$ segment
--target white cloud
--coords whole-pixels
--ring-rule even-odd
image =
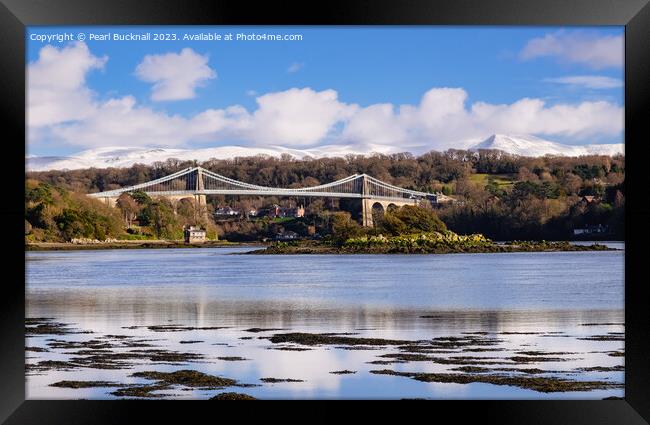
[[[288,74],[289,73],[293,73],[297,72],[304,67],[304,63],[293,62],[287,69]]]
[[[610,89],[623,87],[623,82],[621,79],[604,76],[588,75],[583,75],[579,76],[569,76],[554,78],[548,78],[543,81],[548,82],[576,86],[592,89]]]
[[[153,83],[151,99],[155,101],[161,101],[190,99],[195,97],[195,89],[205,84],[207,80],[216,78],[216,72],[208,66],[208,56],[199,54],[190,48],[185,48],[179,53],[169,53],[157,55],[146,55],[135,71],[136,75],[143,81]]]
[[[394,113],[394,106],[391,104],[376,104],[358,110],[344,128],[341,137],[346,140],[364,143],[370,141],[377,144],[403,144],[406,139],[406,133],[398,118]]]
[[[334,90],[317,92],[309,88],[295,89],[267,94],[257,98],[258,107],[252,112],[237,104],[224,109],[209,109],[189,118],[157,112],[149,108],[136,105],[135,99],[129,96],[96,105],[94,114],[77,122],[58,125],[51,128],[50,138],[74,145],[86,147],[111,146],[182,146],[192,142],[203,143],[237,142],[250,146],[265,146],[276,145],[299,148],[324,144],[343,144],[361,149],[372,146],[374,151],[389,147],[416,152],[462,146],[463,141],[481,139],[493,133],[528,134],[569,137],[578,140],[589,140],[593,137],[616,136],[623,130],[623,110],[620,106],[604,101],[587,101],[576,104],[546,105],[543,100],[526,98],[510,104],[491,104],[480,101],[466,106],[467,93],[461,89],[436,88],[426,92],[418,105],[377,104],[366,107],[340,102]]]
[[[80,146],[86,148],[114,146],[185,146],[200,143],[210,144],[235,143],[246,146],[282,146],[301,148],[325,145],[346,145],[349,149],[387,151],[396,149],[417,152],[461,146],[469,140],[482,139],[493,133],[561,136],[576,142],[620,136],[624,122],[623,107],[607,101],[590,101],[549,105],[540,99],[526,98],[507,104],[467,103],[468,93],[461,88],[434,88],[425,92],[417,104],[398,105],[387,103],[362,106],[341,101],[333,89],[319,91],[309,88],[293,88],[283,91],[267,93],[256,98],[257,106],[250,110],[240,105],[205,110],[192,116],[171,115],[137,103],[132,95],[101,102],[95,99],[85,83],[87,73],[104,65],[106,59],[92,56],[85,45],[78,44],[64,49],[44,48],[38,61],[30,66],[30,115],[40,117],[37,128],[30,117],[29,143],[42,142]],[[45,88],[55,93],[50,102],[53,111],[63,104],[63,117],[52,113],[33,114],[43,102],[43,95],[38,93]],[[65,81],[50,82],[49,72],[69,78]],[[74,58],[77,64],[74,69],[65,69]],[[80,97],[72,104],[64,103],[75,96]],[[78,110],[74,105],[83,105],[83,111]]]
[[[38,59],[34,62],[29,64],[27,69],[28,93],[27,116],[29,126],[35,128],[73,120],[82,119],[92,113],[93,99],[93,92],[85,86],[87,72],[96,69],[103,69],[108,59],[106,56],[102,57],[93,56],[84,42],[77,42],[60,49],[47,45],[40,50]]]
[[[187,133],[192,135],[193,140],[207,141],[236,140],[252,145],[308,146],[316,144],[333,135],[333,129],[337,123],[344,121],[353,114],[357,106],[343,103],[338,100],[336,90],[315,91],[310,88],[294,88],[284,91],[265,94],[256,98],[258,106],[252,113],[238,104],[224,109],[209,109],[195,116],[187,121]]]
[[[160,145],[164,146],[179,145],[188,140],[185,131],[187,120],[178,116],[172,116],[154,111],[148,108],[137,106],[135,99],[131,95],[120,98],[112,99],[100,104],[96,104],[92,114],[84,119],[73,123],[69,123],[53,126],[49,137],[55,140],[59,140],[71,145],[76,145],[86,147],[113,146],[141,146]]]
[[[610,102],[602,101],[586,101],[576,104],[559,104],[548,107],[543,100],[526,98],[509,105],[495,105],[479,102],[472,105],[472,119],[478,128],[493,129],[490,133],[514,133],[569,137],[578,140],[585,140],[592,137],[605,136],[616,136],[623,130],[624,122],[623,108]]]
[[[540,57],[555,57],[564,62],[582,64],[594,69],[599,69],[611,67],[622,67],[624,62],[624,40],[622,35],[609,35],[605,36],[583,31],[569,31],[561,30],[529,41],[520,53],[520,57],[524,60],[528,60]]]
[[[258,144],[308,145],[317,143],[323,139],[329,134],[335,124],[348,118],[356,110],[356,105],[345,104],[338,101],[337,92],[333,90],[326,90],[317,92],[309,88],[293,88],[282,92],[268,93],[257,98],[258,108],[249,118],[251,127],[243,135]]]
[[[349,143],[368,143],[377,142],[405,147],[417,147],[421,150],[442,149],[459,146],[459,142],[484,138],[493,133],[530,134],[567,137],[576,140],[587,140],[592,137],[615,136],[622,132],[624,121],[623,109],[619,106],[605,101],[587,101],[575,104],[560,104],[549,106],[543,100],[525,98],[509,104],[491,104],[478,101],[466,107],[467,92],[459,88],[435,88],[426,92],[418,105],[403,105],[396,109],[391,105],[375,105],[360,109],[349,120],[342,133],[342,140]]]
[[[51,127],[48,137],[69,144],[87,147],[129,145],[152,145],[175,146],[192,142],[216,142],[226,140],[237,140],[249,145],[263,145],[306,146],[315,144],[325,139],[335,125],[350,116],[356,109],[355,105],[344,104],[338,101],[336,92],[332,90],[317,91],[307,88],[266,94],[257,98],[258,107],[253,113],[238,104],[222,109],[209,109],[189,118],[174,116],[137,105],[132,95],[94,105],[94,113],[82,120]]]

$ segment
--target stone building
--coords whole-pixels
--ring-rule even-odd
[[[184,231],[184,237],[185,243],[202,243],[206,241],[206,231],[198,227],[192,226],[188,226]]]

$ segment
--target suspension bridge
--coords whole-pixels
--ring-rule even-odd
[[[364,226],[373,226],[373,210],[382,212],[391,207],[399,207],[405,205],[417,205],[421,202],[430,202],[434,204],[450,201],[452,199],[440,193],[426,193],[398,187],[381,181],[366,174],[357,174],[329,183],[310,187],[296,188],[279,188],[256,185],[235,180],[210,171],[201,167],[190,167],[169,175],[147,182],[123,188],[90,194],[88,196],[104,200],[109,205],[114,206],[120,194],[141,190],[151,197],[166,197],[174,203],[185,198],[193,198],[198,206],[206,206],[206,195],[271,196],[292,197],[356,198],[362,200],[362,221]]]

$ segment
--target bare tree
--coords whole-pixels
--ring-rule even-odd
[[[122,193],[117,200],[117,204],[118,208],[122,211],[126,226],[130,228],[132,224],[132,222],[136,217],[140,209],[140,207],[134,199],[127,193]]]

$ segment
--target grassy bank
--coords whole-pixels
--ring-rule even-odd
[[[119,249],[153,249],[176,248],[222,248],[231,247],[262,246],[258,243],[239,243],[224,241],[210,241],[200,244],[187,244],[182,241],[158,240],[123,240],[125,241],[109,242],[103,243],[103,242],[83,244],[42,242],[26,243],[25,248],[26,251],[50,251],[73,250],[96,250]]]

